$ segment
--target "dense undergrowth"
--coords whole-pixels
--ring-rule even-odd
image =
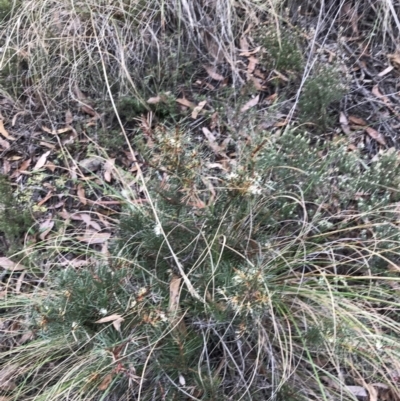
[[[373,47],[376,35],[390,47],[397,28],[393,3],[360,1],[350,6],[340,2],[307,3],[300,9],[298,2],[217,1],[204,4],[200,1],[116,1],[92,2],[0,1],[2,54],[0,81],[4,122],[19,135],[18,144],[32,159],[45,146],[49,162],[12,170],[15,146],[2,153],[2,166],[9,174],[0,181],[1,280],[0,299],[0,400],[355,400],[361,393],[370,399],[399,400],[397,384],[400,331],[398,298],[400,166],[396,145],[376,135],[373,146],[352,139],[336,126],[340,113],[351,98],[352,77],[346,70],[345,57],[332,60],[323,53],[324,41],[341,43],[337,35],[356,28],[342,8],[358,13],[359,32]],[[375,21],[374,35],[370,35],[371,19]]]

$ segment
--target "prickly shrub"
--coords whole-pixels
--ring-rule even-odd
[[[339,101],[344,95],[346,88],[340,78],[339,72],[330,67],[320,67],[315,72],[305,83],[299,100],[299,112],[301,121],[312,124],[321,129],[328,127],[332,120],[329,108],[332,104]]]

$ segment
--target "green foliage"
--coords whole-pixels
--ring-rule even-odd
[[[172,247],[196,291],[208,300],[206,307],[194,299],[183,286],[180,302],[189,335],[186,341],[173,345],[167,337],[158,351],[158,375],[178,378],[184,369],[186,382],[197,380],[187,372],[217,368],[218,355],[228,348],[233,354],[239,331],[243,342],[255,347],[261,333],[265,333],[277,320],[286,327],[281,330],[293,333],[292,340],[314,357],[324,355],[327,348],[334,347],[336,356],[345,367],[349,349],[358,354],[364,370],[372,363],[370,357],[356,350],[365,348],[364,338],[354,341],[358,320],[347,321],[345,309],[338,308],[334,319],[329,313],[327,290],[339,301],[346,291],[359,304],[370,285],[366,279],[359,283],[351,277],[367,271],[371,245],[379,258],[395,258],[397,253],[386,245],[400,241],[399,228],[392,226],[397,219],[389,206],[399,195],[399,162],[391,155],[382,155],[381,160],[368,166],[356,153],[349,153],[344,145],[336,144],[312,145],[306,133],[296,135],[288,131],[278,138],[258,137],[252,147],[242,147],[236,144],[240,158],[229,174],[217,170],[207,171],[207,165],[215,158],[207,149],[194,146],[188,133],[163,126],[156,130],[151,147],[142,153],[149,178],[148,187],[160,224],[154,218],[153,209],[145,203],[139,207],[128,208],[120,226],[120,241],[114,250],[121,258],[136,260],[146,273],[157,279],[152,281],[153,291],[163,298],[168,296],[167,282],[171,281],[171,273],[180,275],[168,244]],[[287,384],[281,388],[282,397],[302,399],[301,393],[294,394],[295,383],[278,375],[284,372],[278,369],[274,374]],[[264,399],[272,395],[268,391],[252,394],[264,383],[261,379],[249,384],[253,399]],[[282,341],[286,334],[272,331],[264,340],[273,348],[281,348],[272,338]],[[269,366],[271,355],[263,348],[257,348],[258,356],[264,366]],[[299,285],[298,274],[308,274],[320,278]],[[245,383],[247,368],[243,366],[243,377],[234,373],[239,387]],[[212,175],[219,190],[210,191],[206,178]],[[202,346],[193,344],[199,341],[194,332],[207,333]],[[226,397],[231,394],[225,381],[217,385]],[[190,358],[183,360],[178,358],[180,346]],[[208,365],[200,362],[204,351],[209,357]],[[361,226],[367,225],[368,234],[360,237]],[[394,232],[382,231],[382,227],[391,227]],[[312,364],[306,357],[301,363]],[[338,233],[344,231],[345,239]],[[216,343],[225,344],[221,349]],[[201,160],[195,157],[201,152]]]
[[[0,251],[7,255],[11,255],[20,250],[23,243],[23,237],[33,225],[33,219],[29,209],[25,203],[19,202],[14,195],[11,185],[5,176],[0,176],[0,191],[1,195],[0,202],[0,232],[4,237],[4,241],[0,247]]]
[[[38,297],[29,311],[28,326],[37,336],[31,347],[10,359],[25,367],[20,389],[26,394],[38,383],[35,371],[49,371],[49,359],[59,367],[49,385],[48,376],[40,396],[59,400],[62,386],[82,398],[97,396],[104,380],[112,378],[105,390],[116,397],[138,397],[138,381],[144,400],[161,398],[166,392],[173,398],[180,398],[184,389],[191,388],[198,399],[235,398],[235,394],[245,394],[245,399],[262,401],[269,398],[303,400],[312,391],[318,400],[335,393],[336,389],[320,387],[321,376],[332,375],[332,367],[338,364],[348,375],[354,368],[372,376],[392,363],[391,353],[382,361],[376,344],[400,347],[400,329],[396,311],[383,318],[379,311],[395,302],[390,286],[381,282],[388,262],[398,260],[397,245],[400,241],[396,210],[391,205],[398,201],[400,168],[397,158],[389,152],[381,155],[379,161],[369,163],[340,143],[312,143],[308,134],[288,130],[280,135],[249,131],[250,142],[231,141],[229,145],[238,157],[221,168],[214,144],[196,142],[188,126],[170,126],[165,124],[137,134],[135,145],[147,178],[145,199],[124,203],[117,235],[107,264],[102,260],[82,270],[68,270],[51,274],[46,281],[46,296]],[[100,318],[114,315],[123,317],[119,328],[111,323],[96,323]],[[71,364],[77,359],[82,367],[76,377],[70,377]],[[347,383],[337,380],[343,399],[350,399],[343,388]],[[323,368],[314,362],[327,357]],[[173,281],[178,279],[178,291],[173,289]],[[41,358],[33,344],[40,345]],[[380,306],[372,311],[371,301]],[[182,272],[193,288],[188,287]]]
[[[89,244],[72,240],[78,236],[60,226],[28,255],[38,277],[24,271],[14,294],[14,272],[10,272],[6,296],[0,298],[3,331],[8,333],[0,355],[0,375],[12,371],[13,382],[6,390],[10,399],[38,400],[193,399],[208,400],[289,400],[328,399],[355,400],[345,390],[358,372],[370,383],[393,384],[389,373],[398,365],[400,338],[396,276],[387,266],[398,267],[400,235],[397,204],[400,192],[400,166],[395,154],[383,151],[373,162],[347,149],[347,144],[317,141],[309,132],[290,129],[282,133],[260,131],[255,109],[211,139],[200,137],[203,119],[177,124],[176,94],[185,95],[187,81],[196,82],[197,65],[216,64],[216,51],[230,58],[234,53],[230,45],[248,29],[247,10],[253,11],[260,23],[264,17],[257,1],[223,8],[219,2],[191,11],[176,9],[178,2],[106,1],[84,4],[48,2],[30,2],[14,26],[6,49],[25,49],[34,96],[64,110],[66,99],[79,88],[89,97],[101,99],[95,110],[105,109],[109,119],[100,130],[82,125],[81,129],[112,151],[125,147],[115,110],[134,138],[133,146],[142,172],[124,171],[128,160],[118,164],[111,185],[102,193],[118,199],[122,209],[111,244]],[[305,82],[299,103],[300,121],[324,130],[330,123],[330,107],[340,99],[345,89],[336,70],[321,67]],[[289,30],[262,35],[261,63],[288,76],[293,85],[304,67],[299,37]],[[30,192],[14,197],[7,181],[0,179],[0,230],[17,251],[21,235],[29,229],[30,216],[25,207],[31,196]],[[242,99],[254,91],[251,84],[239,91],[230,81],[215,89],[221,98],[211,99],[209,88],[190,86],[194,100],[203,99],[228,121],[243,104]],[[10,54],[4,73],[17,89],[21,71]],[[86,196],[98,194],[91,189],[108,186],[99,177],[85,185]],[[93,212],[103,217],[109,231],[116,213],[108,220],[99,205],[89,202]],[[42,184],[44,178],[35,173],[28,181],[29,187]],[[86,152],[81,141],[71,154]],[[63,176],[54,183],[56,189],[64,188]],[[235,20],[224,18],[225,9]],[[0,7],[6,9],[11,2],[4,1]],[[326,377],[336,385],[324,385]],[[84,266],[72,269],[73,261]],[[106,98],[112,93],[115,103]]]
[[[12,0],[0,0],[0,23],[3,23],[10,19],[13,13],[20,6],[22,2],[17,0],[18,1]]]
[[[51,296],[45,300],[35,314],[35,329],[39,329],[38,322],[46,322],[42,327],[40,333],[45,337],[62,335],[71,342],[82,341],[92,338],[98,333],[104,331],[103,326],[93,323],[106,315],[117,313],[121,314],[126,311],[120,305],[129,305],[129,295],[123,285],[127,275],[126,271],[122,270],[114,272],[106,266],[100,266],[96,271],[87,270],[77,271],[70,269],[56,274],[54,278],[47,280]]]
[[[273,68],[283,73],[289,72],[294,73],[300,73],[303,69],[303,56],[299,44],[299,39],[296,33],[287,28],[278,32],[275,30],[265,33],[262,37],[262,43],[267,52],[266,61],[270,68]]]
[[[311,123],[322,129],[328,127],[331,122],[329,111],[329,107],[334,103],[339,101],[345,93],[346,86],[342,83],[338,71],[330,67],[324,67],[319,67],[309,79],[305,82],[299,101],[299,108],[300,116],[302,121]]]

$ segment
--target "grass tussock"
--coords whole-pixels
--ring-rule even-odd
[[[355,400],[362,389],[370,399],[400,399],[398,388],[400,333],[398,294],[400,165],[396,149],[382,146],[372,158],[363,147],[333,129],[343,99],[350,101],[351,79],[343,72],[344,64],[324,59],[322,43],[336,40],[338,20],[346,32],[356,33],[350,13],[343,3],[282,2],[224,1],[59,1],[0,1],[2,54],[0,78],[6,120],[17,110],[25,116],[24,124],[52,126],[46,141],[51,163],[10,175],[20,185],[15,192],[5,179],[0,182],[5,194],[0,203],[1,265],[0,311],[0,398],[7,400],[340,400]],[[359,33],[369,27],[373,16],[375,33],[388,41],[397,32],[396,5],[388,0],[380,3],[359,1],[352,8],[359,18]],[[51,206],[32,197],[42,185],[58,199]],[[70,140],[64,140],[56,129],[66,126],[73,133]],[[249,59],[255,46],[264,46],[256,61]],[[259,64],[250,73],[250,62]],[[10,126],[23,127],[14,121]]]

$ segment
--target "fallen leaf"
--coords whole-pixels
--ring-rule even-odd
[[[354,116],[350,115],[348,119],[350,123],[357,125],[364,126],[368,125],[367,124],[364,119]]]
[[[45,141],[40,141],[40,145],[43,146],[44,146],[50,149],[55,149],[56,146],[52,144]]]
[[[34,333],[33,331],[29,331],[25,333],[24,333],[18,341],[19,346],[20,345],[25,343],[30,340],[34,338]],[[0,400],[1,401],[1,397]]]
[[[100,319],[94,322],[99,324],[102,323],[107,323],[112,322],[116,320],[124,320],[120,314],[114,314],[107,316]]]
[[[247,72],[251,74],[255,69],[255,68],[259,61],[258,59],[252,56],[248,58],[249,62],[247,68]]]
[[[46,152],[40,156],[40,157],[33,168],[33,172],[34,171],[38,170],[46,164],[47,157],[48,157],[51,152],[52,151],[48,151]]]
[[[240,40],[240,51],[247,52],[249,49],[249,43],[247,41],[246,37],[241,37]]]
[[[61,266],[69,266],[75,268],[79,268],[90,265],[92,262],[89,260],[80,260],[76,258],[77,259],[70,260],[63,262],[60,263]]]
[[[31,158],[27,159],[21,163],[21,165],[18,170],[21,171],[26,171],[28,167],[29,167],[31,163],[31,159],[29,159]]]
[[[283,74],[276,70],[273,70],[273,71],[277,76],[277,77],[281,79],[282,81],[286,82],[290,81],[288,80],[290,79]],[[273,79],[276,77],[272,78]]]
[[[26,271],[23,271],[18,278],[15,288],[15,293],[19,294],[25,277],[26,273]]]
[[[41,129],[45,132],[53,135],[62,134],[70,131],[74,129],[70,126],[65,127],[57,130],[50,130],[52,129],[45,127],[47,126],[42,126]]]
[[[372,93],[379,99],[381,99],[390,109],[392,106],[392,105],[388,97],[384,95],[380,92],[378,84],[375,84],[372,89]]]
[[[214,67],[210,66],[204,66],[205,69],[210,77],[214,80],[219,81],[223,81],[225,78],[223,76],[216,72]]]
[[[44,240],[53,227],[54,225],[54,220],[48,219],[40,224],[39,229],[41,231],[41,235],[40,233],[39,237],[42,240]]]
[[[257,105],[259,101],[259,94],[244,104],[240,110],[242,112],[244,112]]]
[[[388,66],[388,67],[384,69],[384,70],[377,74],[377,76],[381,77],[384,76],[392,71],[395,68],[392,66]]]
[[[22,156],[17,155],[13,155],[13,156],[7,158],[7,160],[12,161],[17,161],[22,159]]]
[[[85,222],[87,226],[91,226],[93,228],[97,231],[101,231],[101,226],[96,222],[92,220],[90,215],[86,213],[81,213],[77,216],[79,216],[81,220]],[[76,218],[75,216],[71,216],[71,218],[75,220]]]
[[[205,127],[202,128],[203,133],[208,141],[209,145],[214,152],[218,154],[220,152],[220,148],[213,133],[207,128]]]
[[[147,103],[150,104],[157,104],[162,100],[160,96],[156,96],[158,97],[152,97],[147,100]]]
[[[41,206],[47,202],[47,200],[48,200],[52,197],[53,193],[53,192],[51,189],[42,200],[37,203],[38,206]]]
[[[78,184],[77,189],[77,194],[80,202],[84,205],[88,204],[87,203],[87,200],[85,196],[85,192],[84,188],[82,184]]]
[[[54,131],[46,127],[47,126],[42,126],[41,129],[45,132],[50,134],[54,134]]]
[[[369,394],[369,400],[367,401],[378,401],[378,390],[371,384],[366,383],[364,384]]]
[[[239,56],[243,56],[248,57],[259,52],[261,50],[261,46],[259,46],[254,49],[250,51],[246,51],[239,53]]]
[[[186,107],[193,109],[196,107],[195,104],[184,98],[180,98],[176,99],[176,102]]]
[[[204,107],[206,105],[207,101],[205,100],[200,102],[199,102],[197,106],[193,109],[191,117],[194,119],[196,119],[198,115]]]
[[[169,312],[175,313],[178,311],[179,305],[179,301],[180,287],[182,279],[181,277],[174,275],[173,275],[171,280],[170,283],[170,289],[169,308]]]
[[[100,158],[96,157],[90,157],[80,161],[79,164],[85,173],[86,172],[94,172],[98,170],[101,166],[102,165],[102,161]]]
[[[267,88],[263,85],[262,84],[262,80],[251,75],[247,77],[249,78],[248,79],[252,81],[253,84],[255,89],[258,91],[262,91],[266,89]]]
[[[266,74],[260,70],[258,69],[257,68],[254,72],[254,75],[259,78],[265,80],[266,78]]]
[[[17,119],[20,115],[23,115],[27,113],[26,111],[22,111],[17,113],[13,116],[11,124],[12,127],[14,127],[16,123]]]
[[[365,130],[369,136],[375,140],[379,143],[385,146],[387,145],[386,141],[383,135],[373,128],[371,127],[365,127]]]
[[[9,148],[10,146],[9,141],[8,143],[5,139],[1,138],[0,139],[0,145],[4,150]]]
[[[4,175],[8,175],[8,173],[9,173],[11,169],[11,165],[7,159],[3,160],[3,173]]]
[[[107,389],[111,383],[113,378],[113,374],[111,372],[104,377],[102,381],[98,387],[98,391],[99,390],[103,391]]]
[[[82,104],[81,106],[81,110],[87,114],[92,116],[93,117],[97,117],[98,115],[96,111],[94,110],[92,106],[86,104]]]
[[[345,387],[348,391],[356,397],[368,397],[368,394],[365,388],[360,386],[353,385],[349,385]]]
[[[75,84],[73,90],[73,91],[75,94],[77,98],[77,99],[81,101],[86,99],[86,97],[80,89],[77,84]]]
[[[16,376],[16,374],[19,369],[19,368],[18,364],[8,364],[10,365],[5,365],[0,371],[0,384],[2,384],[7,381],[13,376]]]
[[[16,263],[6,257],[0,257],[0,267],[4,268],[6,270],[18,271],[27,269],[26,268],[26,267],[19,263]]]
[[[340,116],[339,119],[342,129],[342,130],[345,134],[350,135],[351,133],[350,126],[349,128],[348,120],[346,116],[343,112],[340,112]]]
[[[67,110],[65,114],[65,121],[66,125],[71,125],[73,121],[73,116],[70,110]]]
[[[57,167],[54,163],[50,162],[47,162],[44,167],[52,172],[54,172]]]
[[[181,316],[178,316],[180,295],[180,289],[182,278],[174,274],[171,279],[170,284],[169,305],[168,309],[169,315],[169,320],[172,326],[176,326],[175,328],[177,332],[184,335],[187,331],[185,323]]]
[[[0,118],[0,134],[4,136],[6,139],[10,140],[14,140],[17,138],[15,138],[9,134],[7,130],[4,127],[3,119],[2,121]]]
[[[124,319],[121,315],[117,314],[113,314],[105,317],[95,322],[96,323],[107,323],[111,322],[113,326],[116,330],[120,332],[120,328],[121,324],[124,320]]]
[[[112,234],[108,233],[100,233],[96,231],[88,230],[87,230],[83,236],[81,236],[77,237],[78,240],[90,244],[101,244],[108,240]]]
[[[104,167],[104,178],[106,182],[111,182],[112,178],[112,171],[114,168],[115,162],[115,158],[111,159],[109,159],[105,162]]]
[[[185,386],[186,385],[186,381],[183,375],[181,374],[179,374],[179,382],[181,386]]]
[[[388,54],[388,58],[395,64],[396,64],[397,67],[400,67],[400,52],[397,52],[393,54]]]

